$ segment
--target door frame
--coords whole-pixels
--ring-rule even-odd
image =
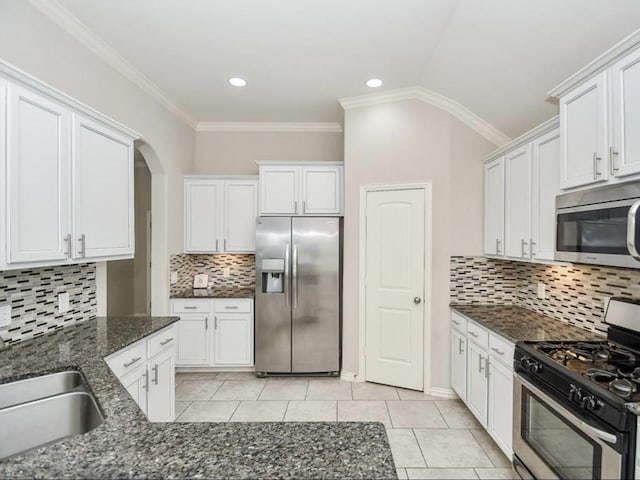
[[[359,329],[359,354],[358,379],[362,382],[366,381],[365,360],[366,338],[366,293],[365,289],[367,240],[366,235],[366,218],[367,196],[368,192],[385,191],[424,190],[424,229],[425,246],[424,265],[424,298],[423,303],[424,307],[423,344],[423,391],[429,394],[431,387],[431,343],[432,307],[431,268],[426,267],[432,265],[432,181],[404,184],[384,184],[360,185],[359,220],[359,307],[358,315]]]

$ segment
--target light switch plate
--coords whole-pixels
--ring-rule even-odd
[[[58,294],[58,309],[59,313],[65,313],[69,311],[70,310],[69,301],[69,294],[68,292],[65,292]]]
[[[5,305],[0,305],[0,328],[5,327],[7,327],[11,325],[11,305],[7,304],[3,304]]]
[[[537,298],[543,300],[546,298],[546,285],[542,282],[538,282],[537,285]]]
[[[178,281],[178,275],[177,271],[171,271],[170,274],[170,284],[172,285],[177,283]]]
[[[230,267],[223,267],[223,278],[229,278],[230,276]]]

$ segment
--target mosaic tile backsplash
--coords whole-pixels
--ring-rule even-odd
[[[501,303],[518,305],[590,330],[605,331],[603,301],[604,297],[618,296],[633,298],[640,298],[640,270],[582,265],[561,266],[497,260],[480,257],[451,257],[451,271],[450,298],[452,303],[468,304],[473,303],[483,304]],[[546,297],[543,301],[537,298],[537,282],[545,283],[546,289]]]
[[[178,282],[170,286],[170,295],[174,295],[184,290],[192,288],[194,274],[209,274],[209,288],[220,287],[255,287],[255,255],[251,254],[176,254],[170,256],[170,270],[178,272]],[[223,268],[230,268],[230,274],[228,278],[223,277]]]
[[[0,271],[0,305],[11,304],[12,325],[8,328],[0,328],[0,337],[9,344],[46,333],[53,330],[62,328],[68,325],[96,317],[96,271],[95,264],[86,264],[6,271]],[[58,293],[68,292],[70,311],[58,314]]]

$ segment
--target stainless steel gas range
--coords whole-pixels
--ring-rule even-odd
[[[640,302],[618,298],[612,298],[604,319],[609,326],[607,339],[602,341],[578,342],[517,342],[514,359],[515,374],[514,385],[514,467],[523,478],[550,479],[640,479],[640,470],[637,466],[638,416],[640,409]]]

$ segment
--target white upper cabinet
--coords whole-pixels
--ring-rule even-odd
[[[611,108],[612,126],[612,139],[609,151],[610,171],[613,176],[618,177],[640,173],[640,49],[626,56],[614,64],[610,69],[612,98]]]
[[[341,216],[343,211],[343,162],[264,162],[257,162],[259,166],[260,190],[259,215],[310,215]]]
[[[75,250],[77,258],[94,258],[130,255],[134,252],[133,143],[131,139],[109,129],[92,120],[75,114],[74,131],[73,173],[74,183]]]
[[[505,194],[504,183],[505,179],[504,158],[500,157],[485,165],[485,231],[484,250],[486,255],[503,255],[504,251],[503,247],[504,233]]]
[[[70,255],[70,236],[71,232],[69,204],[70,195],[69,184],[71,124],[71,113],[67,108],[18,85],[8,85],[7,144],[7,188],[8,238],[7,261],[11,263],[24,262],[66,260]]]
[[[229,180],[224,183],[224,245],[225,252],[255,252],[255,234],[258,197],[257,184],[254,178],[250,180]]]
[[[504,158],[506,177],[505,222],[505,256],[513,258],[528,258],[530,253],[529,246],[531,235],[531,146],[527,144],[506,154]]]
[[[221,233],[222,194],[223,184],[218,181],[187,179],[184,184],[185,194],[185,251],[190,253],[219,252]]]
[[[184,183],[184,205],[185,209],[184,242],[186,253],[255,252],[255,224],[257,213],[257,178],[253,176],[220,177],[214,176],[186,176]]]
[[[607,157],[607,109],[606,76],[603,72],[560,98],[559,105],[562,146],[561,155],[561,187],[565,189],[608,180]]]
[[[560,131],[556,129],[535,139],[532,143],[532,213],[530,254],[533,260],[542,261],[554,261],[556,230],[555,229],[556,224],[555,213],[555,198],[560,192]]]
[[[329,166],[327,167],[303,167],[301,171],[302,185],[302,215],[313,215],[317,214],[324,215],[329,214],[338,215],[341,213],[342,195],[342,167],[337,168]]]
[[[101,261],[132,258],[134,253],[133,142],[139,135],[87,106],[3,63],[0,81],[0,270],[69,264],[95,260]]]

